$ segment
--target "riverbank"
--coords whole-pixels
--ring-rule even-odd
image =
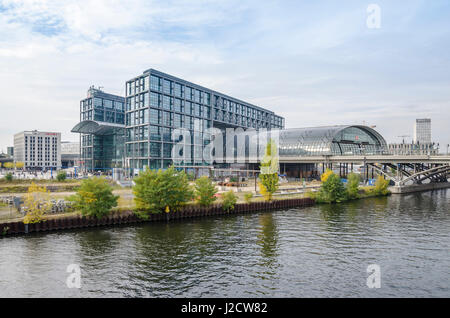
[[[389,187],[389,190],[394,194],[402,194],[413,193],[417,192],[430,191],[442,189],[446,189],[450,188],[450,182],[446,182],[448,183],[436,183],[418,184],[403,186],[400,187],[396,186]]]
[[[108,216],[100,219],[87,217],[79,215],[73,215],[65,217],[47,219],[39,223],[25,225],[22,221],[5,223],[0,224],[0,235],[1,237],[39,232],[44,232],[57,231],[81,228],[108,226],[114,226],[150,222],[157,222],[214,216],[260,212],[276,210],[283,210],[293,208],[311,207],[315,204],[315,200],[308,198],[294,199],[278,200],[270,202],[263,202],[241,203],[236,204],[233,210],[229,211],[224,211],[221,205],[214,205],[210,207],[188,206],[178,212],[150,214],[148,219],[139,218],[132,210],[124,211],[115,211]]]

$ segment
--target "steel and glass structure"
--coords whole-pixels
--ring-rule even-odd
[[[128,168],[141,169],[147,166],[153,169],[167,168],[172,162],[172,149],[175,142],[172,138],[173,129],[184,128],[190,132],[191,140],[187,142],[191,155],[192,161],[182,163],[186,166],[204,166],[208,165],[202,157],[203,147],[209,143],[205,130],[212,127],[223,130],[227,128],[278,129],[284,129],[284,118],[277,116],[273,112],[187,81],[150,68],[142,74],[126,82],[126,148],[125,152],[126,162]]]
[[[311,156],[334,155],[366,155],[383,154],[387,152],[388,148],[385,139],[377,132],[373,129],[365,126],[348,126],[342,125],[338,126],[331,126],[280,130],[279,135],[279,157]]]
[[[123,166],[125,123],[125,98],[120,96],[106,93],[99,89],[90,86],[86,98],[80,101],[80,122],[71,131],[80,134],[80,160],[81,168],[88,171],[107,169]]]

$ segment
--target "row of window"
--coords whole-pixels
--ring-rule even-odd
[[[155,141],[178,142],[184,139],[181,135],[176,141],[172,137],[173,129],[167,127],[151,126],[139,126],[141,127],[128,128],[126,131],[126,142],[137,141],[144,141],[149,140]],[[210,138],[210,134],[197,131],[190,131],[191,140],[185,142],[188,144],[205,145],[209,143]]]
[[[150,87],[148,84],[149,76],[145,76],[137,79],[133,81],[126,83],[126,88],[127,96],[131,96],[149,90],[149,88],[154,91],[161,92],[165,94],[185,99],[202,104],[210,105],[211,101],[211,97],[210,93],[206,92],[187,86],[181,84],[176,82],[153,75],[152,75],[150,79]]]
[[[124,124],[125,113],[110,111],[105,111],[101,109],[94,109],[94,112],[91,110],[82,113],[81,116],[81,120],[91,120],[103,122],[115,123],[120,124]]]
[[[91,110],[94,108],[109,109],[113,109],[117,111],[124,111],[124,103],[120,101],[113,100],[97,97],[92,97],[94,98],[89,98],[81,101],[80,104],[80,111],[84,111]]]
[[[172,159],[172,152],[173,144],[169,143],[153,142],[141,142],[139,143],[128,143],[126,146],[126,153],[127,157],[131,158],[142,157],[163,158]],[[183,148],[191,152],[189,156],[190,158],[201,159],[203,158],[203,147],[200,145],[187,145]],[[179,155],[183,157],[183,150],[181,150]]]

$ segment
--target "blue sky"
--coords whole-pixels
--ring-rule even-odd
[[[412,135],[415,118],[428,117],[432,119],[433,139],[443,145],[450,143],[450,2],[446,1],[234,1],[146,1],[142,0],[120,1],[31,1],[0,0],[0,106],[0,151],[13,144],[13,134],[23,130],[37,129],[62,132],[64,140],[79,140],[70,130],[79,119],[79,100],[84,98],[89,85],[103,86],[107,92],[124,95],[124,82],[151,67],[272,110],[285,117],[287,128],[337,124],[374,124],[390,143],[401,141],[400,135]],[[381,29],[367,28],[367,8],[373,2],[381,8]]]

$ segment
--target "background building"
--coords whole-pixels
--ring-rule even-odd
[[[14,135],[14,162],[23,162],[25,169],[38,170],[61,169],[61,133],[53,132],[42,132],[35,130],[33,131],[25,131]]]
[[[76,142],[62,141],[61,144],[61,164],[63,169],[70,168],[75,166],[79,166],[80,156],[80,143]]]
[[[91,86],[87,93],[87,98],[80,101],[80,123],[73,128],[72,132],[80,133],[80,166],[82,170],[88,171],[108,169],[115,167],[123,167],[125,109],[124,108],[125,98],[120,96],[106,93]]]
[[[439,155],[439,146],[434,143],[400,143],[398,144],[389,144],[389,153],[395,155]]]
[[[7,154],[12,157],[14,157],[14,147],[7,147]]]
[[[416,119],[416,122],[414,128],[414,143],[425,144],[431,144],[432,142],[431,129],[431,119]]]

